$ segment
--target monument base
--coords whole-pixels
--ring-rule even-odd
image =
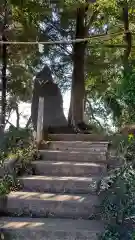
[[[88,134],[92,133],[92,128],[89,126],[86,127],[86,124],[84,127],[84,124],[80,123],[82,124],[78,124],[76,127],[76,129],[72,126],[58,126],[54,127],[53,125],[53,127],[51,126],[44,128],[44,132],[46,136],[46,133],[51,134],[75,134],[79,133]]]
[[[60,127],[52,127],[44,128],[44,132],[46,135],[46,133],[50,134],[48,133],[53,134],[70,134],[71,132],[71,134],[75,133],[75,132],[72,127],[66,126],[60,126],[62,127],[58,126]]]

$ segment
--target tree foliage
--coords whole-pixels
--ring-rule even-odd
[[[76,1],[77,0],[52,1],[48,2],[44,1],[27,0],[23,1],[10,0],[8,3],[9,7],[8,18],[8,27],[6,33],[9,41],[53,41],[75,39],[77,8],[84,6],[88,7],[85,19],[87,23],[90,23],[88,27],[88,35],[90,39],[87,43],[85,54],[85,63],[84,67],[86,99],[91,102],[91,110],[86,104],[87,115],[92,119],[91,111],[96,119],[108,119],[109,116],[113,125],[117,127],[126,122],[134,121],[134,88],[130,88],[134,86],[134,46],[131,50],[128,60],[129,66],[131,65],[131,71],[125,75],[123,73],[123,60],[126,44],[124,32],[125,28],[123,16],[123,7],[127,2],[117,0],[109,1],[105,0],[89,1],[82,0]],[[70,89],[72,80],[72,73],[74,65],[73,56],[73,44],[63,44],[43,45],[40,51],[38,45],[17,45],[8,45],[8,93],[11,96],[17,95],[17,102],[24,101],[28,101],[31,99],[33,83],[33,78],[38,70],[42,68],[45,63],[49,64],[55,79],[63,91]],[[134,17],[135,13],[134,6],[134,1],[128,1],[128,11],[129,30],[132,32],[135,24]],[[4,9],[1,3],[0,28],[2,27],[3,14]],[[90,22],[94,12],[96,12],[96,16],[94,17],[94,21]],[[134,32],[132,34],[132,45],[134,45]],[[98,104],[92,104],[94,101]]]
[[[118,168],[110,172],[110,176],[106,179],[103,178],[100,191],[102,201],[101,202],[101,211],[102,219],[106,224],[106,230],[101,238],[102,240],[112,239],[116,240],[120,239],[125,240],[133,240],[134,232],[133,221],[134,223],[135,205],[135,163],[134,159],[135,155],[134,146],[135,148],[134,136],[130,137],[128,141],[128,144],[126,143],[122,150],[123,158],[122,165]],[[117,157],[121,157],[119,153]]]

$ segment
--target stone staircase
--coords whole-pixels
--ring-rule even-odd
[[[40,151],[42,159],[41,160],[32,162],[33,175],[22,176],[19,179],[23,187],[21,191],[10,193],[4,202],[4,208],[1,206],[4,210],[6,217],[1,217],[0,222],[0,229],[6,236],[10,236],[12,240],[20,240],[24,239],[29,240],[31,239],[50,240],[58,239],[56,240],[97,240],[99,235],[104,229],[103,224],[98,217],[95,220],[95,213],[97,208],[100,203],[97,193],[97,187],[102,176],[106,175],[107,169],[107,163],[106,159],[108,143],[107,141],[103,141],[104,139],[98,136],[86,135],[79,134],[71,135],[54,135],[50,137],[53,139],[50,143],[43,145]]]

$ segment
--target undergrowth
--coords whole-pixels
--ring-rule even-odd
[[[101,205],[101,213],[102,221],[104,221],[106,225],[106,229],[104,233],[99,239],[106,240],[135,240],[134,222],[135,218],[135,138],[130,138],[127,145],[125,143],[123,146],[123,164],[118,168],[110,172],[109,177],[103,179],[101,185],[100,189]]]
[[[5,132],[4,138],[0,140],[0,167],[4,167],[4,162],[9,160],[13,158],[16,159],[16,162],[13,173],[11,176],[8,172],[5,172],[5,175],[0,180],[0,196],[4,196],[12,191],[16,191],[20,189],[22,187],[17,179],[17,175],[22,175],[24,172],[29,174],[31,170],[31,161],[35,159],[39,158],[37,149],[33,139],[31,131],[27,129],[20,129],[18,130],[14,128],[11,128],[6,134]],[[11,239],[11,237],[7,234],[4,232],[0,232],[0,239],[3,240],[7,239]]]
[[[25,172],[25,173],[29,173],[31,164],[31,161],[37,158],[38,158],[38,152],[35,143],[34,143],[31,131],[27,129],[20,129],[18,130],[14,128],[12,128],[6,133],[5,133],[4,137],[0,142],[0,163],[1,167],[3,166],[5,161],[7,161],[12,158],[16,159],[16,164],[13,173],[15,174],[11,175],[7,174],[9,173],[5,173],[5,176],[1,179],[0,180],[0,195],[4,195],[9,193],[12,190],[17,190],[20,186],[17,180],[16,181],[16,176],[21,175]]]
[[[16,178],[13,177],[15,176],[9,175],[5,175],[1,181],[0,182],[0,196],[6,195],[7,194],[11,191],[15,191],[19,189],[20,187],[19,180],[18,182]]]

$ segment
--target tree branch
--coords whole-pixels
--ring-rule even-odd
[[[94,11],[88,22],[86,26],[86,33],[88,34],[89,29],[91,25],[97,16],[98,12],[97,10],[95,11]]]
[[[4,7],[4,17],[3,22],[2,37],[2,41],[5,41],[6,43],[2,45],[2,110],[1,123],[3,127],[3,131],[5,127],[5,124],[6,108],[7,103],[6,100],[7,84],[7,73],[6,75],[7,68],[7,38],[5,32],[7,28],[7,23],[8,9],[7,4],[8,6],[8,2],[9,1],[5,0]]]
[[[50,21],[50,23],[52,27],[53,28],[59,32],[59,34],[62,30],[64,34],[65,33],[67,32],[63,29],[60,29],[54,22],[47,17],[46,18],[49,23]],[[66,53],[67,51],[68,56],[69,55],[73,54],[70,52],[66,49],[64,49],[66,48],[61,45],[60,46],[62,50],[63,49]],[[52,41],[53,41],[52,37],[50,36],[49,36]],[[48,23],[47,22],[47,24],[48,24]]]
[[[94,121],[95,120],[101,128],[102,130],[103,128],[99,120],[98,121],[94,115],[92,106],[89,100],[87,98],[86,102],[88,103],[90,111],[91,111],[91,115]]]
[[[30,116],[26,124],[25,128],[28,128],[32,120],[31,116]]]
[[[128,8],[128,4],[127,0],[126,0],[123,5],[123,16],[124,28],[125,34],[124,38],[125,42],[127,45],[126,49],[124,50],[124,54],[123,59],[125,68],[127,69],[128,65],[128,59],[131,51],[132,43],[132,38],[131,33],[129,29],[129,15]]]

